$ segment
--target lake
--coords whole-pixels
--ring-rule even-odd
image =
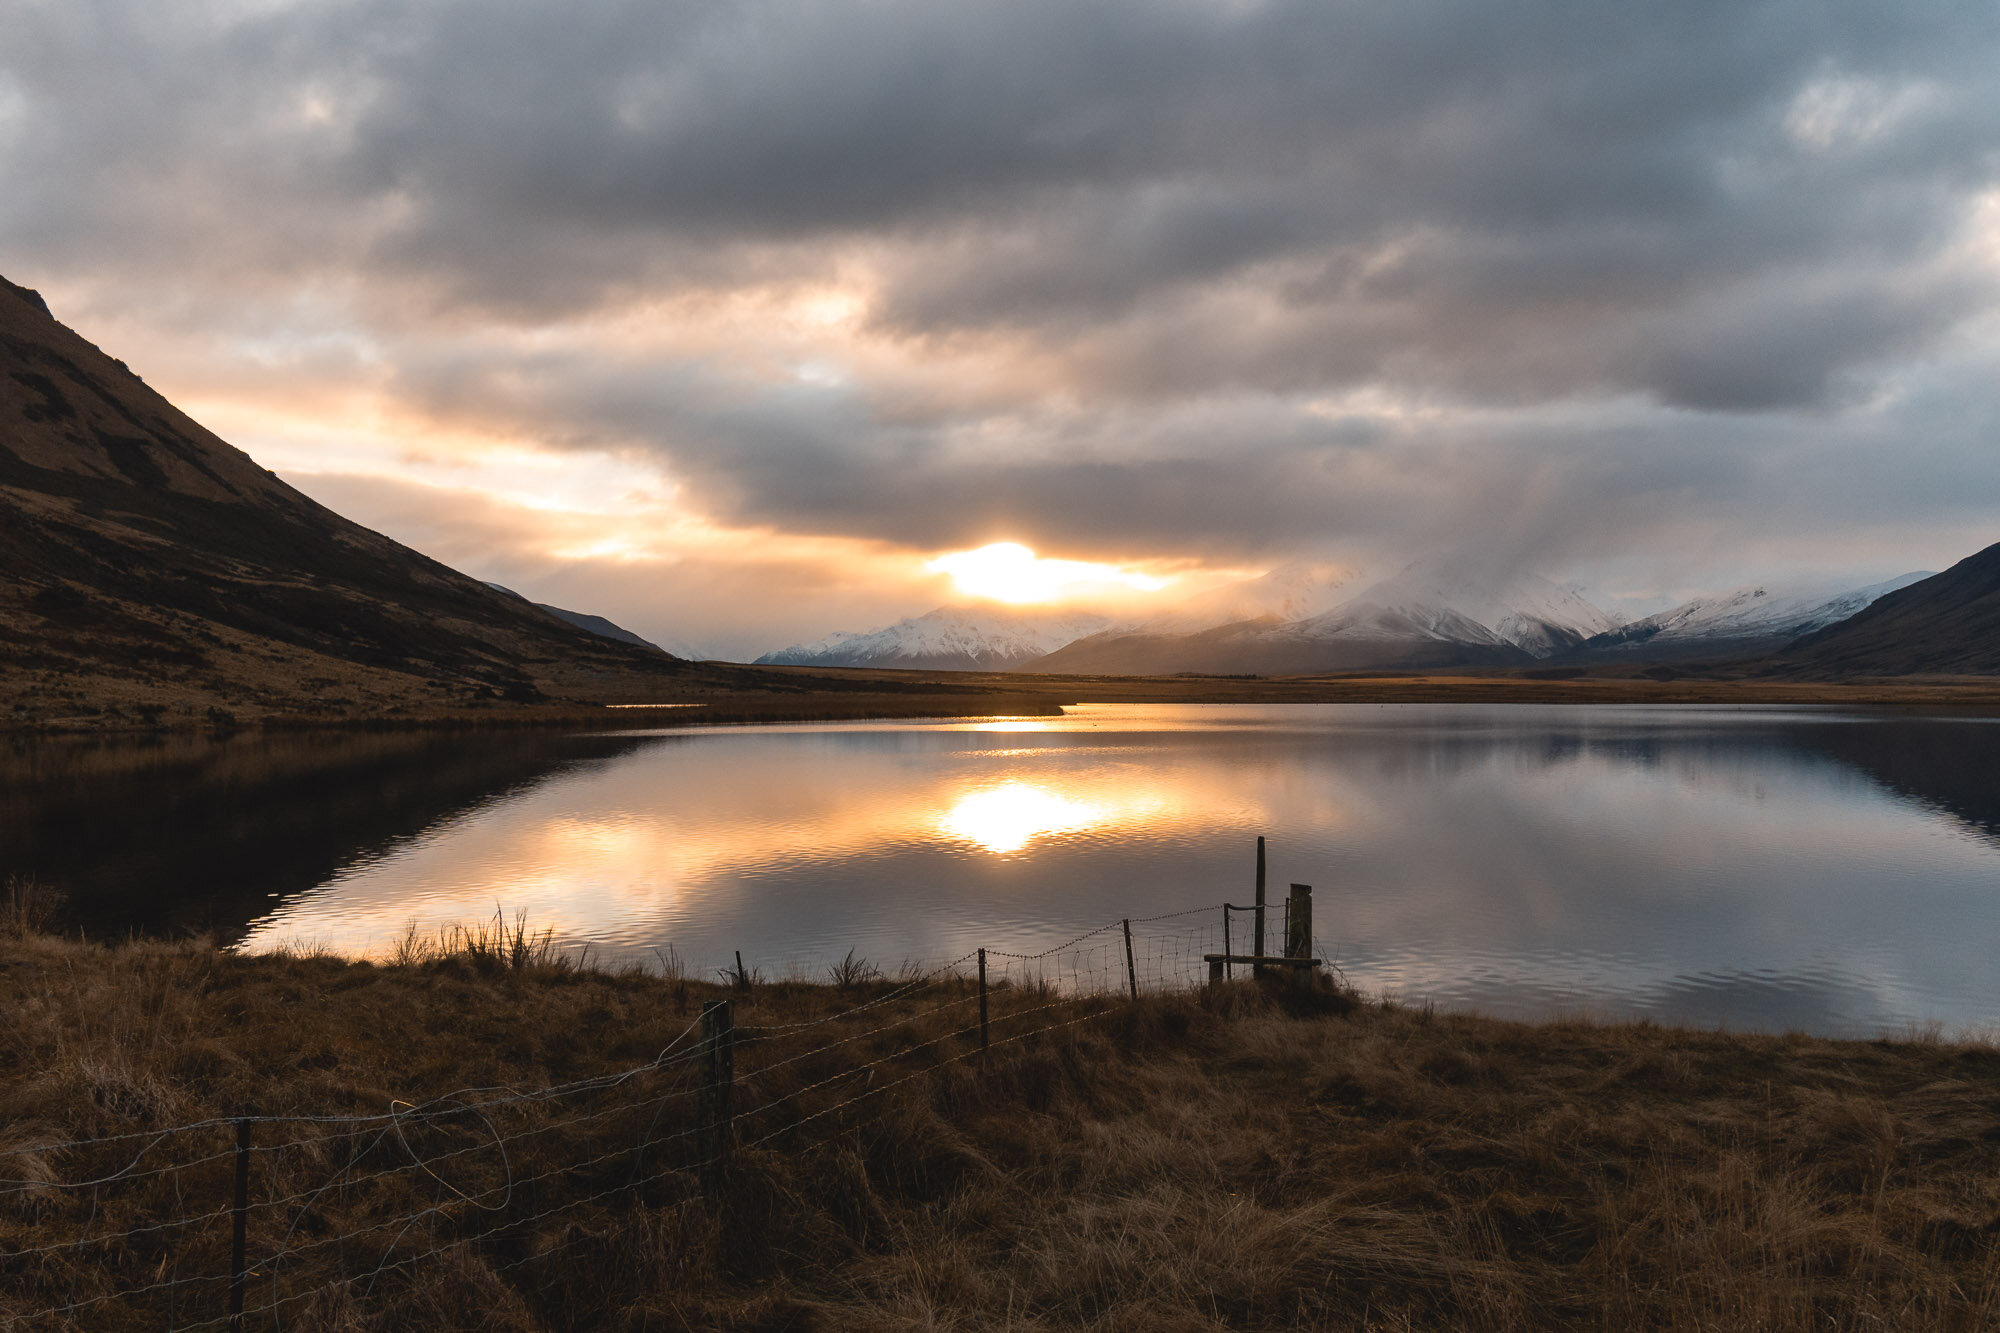
[[[0,742],[0,870],[58,884],[93,934],[214,929],[251,950],[302,942],[379,956],[406,932],[518,914],[600,960],[655,965],[667,953],[698,973],[743,959],[766,976],[819,974],[850,950],[884,967],[954,959],[978,947],[1030,955],[1119,918],[1135,918],[1135,960],[1146,979],[1200,976],[1199,953],[1221,944],[1220,901],[1250,902],[1255,838],[1266,834],[1273,900],[1293,881],[1314,886],[1316,947],[1364,992],[1524,1018],[1573,1013],[1835,1034],[1984,1029],[2000,1021],[2000,725],[1989,719],[1787,708],[1417,705],[1092,706],[1055,718],[553,734],[515,732]],[[1125,966],[1117,928],[1081,944],[1070,964],[1102,982]]]

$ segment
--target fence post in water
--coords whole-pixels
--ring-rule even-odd
[[[731,1001],[718,1000],[705,1003],[701,1012],[701,1030],[703,1054],[699,1107],[703,1159],[700,1169],[702,1192],[712,1202],[719,1199],[726,1176],[729,1152],[733,1144],[733,1016]]]
[[[1266,950],[1266,858],[1265,837],[1259,834],[1257,841],[1255,876],[1255,888],[1254,955],[1260,957],[1268,956]],[[1253,977],[1262,970],[1253,965]]]
[[[1123,920],[1124,941],[1128,967],[1128,979],[1131,998],[1136,1001],[1138,997],[1138,991],[1129,918]]]
[[[1303,959],[1310,957],[1312,944],[1311,913],[1311,885],[1293,883],[1290,887],[1286,916],[1287,935],[1285,957]],[[1300,989],[1310,989],[1313,983],[1311,967],[1292,967],[1294,985]]]
[[[987,960],[985,947],[980,947],[978,951],[978,992],[980,1043],[982,1054],[989,1049]]]
[[[247,1275],[247,1212],[252,1122],[248,1117],[237,1120],[234,1188],[231,1275],[228,1297],[228,1314],[231,1333],[241,1333],[245,1283]]]

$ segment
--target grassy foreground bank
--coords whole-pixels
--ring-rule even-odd
[[[972,1059],[969,982],[904,987],[858,972],[844,985],[775,984],[734,992],[692,979],[579,971],[527,949],[415,950],[401,966],[223,954],[202,943],[90,945],[19,932],[0,948],[0,1325],[64,1302],[160,1284],[17,1327],[156,1328],[218,1316],[228,1257],[227,1218],[140,1231],[227,1204],[231,1166],[227,1125],[157,1148],[133,1170],[131,1145],[52,1149],[56,1143],[245,1113],[378,1115],[398,1104],[417,1108],[407,1125],[263,1125],[252,1180],[250,1326],[295,1329],[1727,1329],[1991,1328],[2000,1317],[2000,1054],[1988,1046],[1748,1036],[1578,1023],[1529,1026],[1358,1003],[1330,994],[1302,1004],[1242,983],[1202,993],[1069,1005],[1025,989],[994,994],[994,1050]],[[703,1203],[676,1132],[691,1107],[687,1032],[703,999],[733,993],[739,1031],[738,1149],[722,1204]],[[649,1066],[650,1071],[569,1101],[497,1105],[492,1089],[524,1091]],[[123,1169],[121,1181],[90,1191],[57,1188]]]

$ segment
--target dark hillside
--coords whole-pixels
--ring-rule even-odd
[[[0,674],[13,712],[96,708],[172,710],[204,705],[234,711],[318,711],[487,699],[600,698],[643,694],[691,670],[684,662],[580,630],[337,515],[298,492],[178,411],[125,367],[52,318],[38,295],[0,279]]]

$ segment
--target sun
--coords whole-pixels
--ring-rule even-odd
[[[997,542],[972,550],[949,553],[927,562],[927,571],[949,574],[962,594],[1015,604],[1046,602],[1083,593],[1123,590],[1156,591],[1166,586],[1169,580],[1102,563],[1041,558],[1031,549],[1017,542]]]

